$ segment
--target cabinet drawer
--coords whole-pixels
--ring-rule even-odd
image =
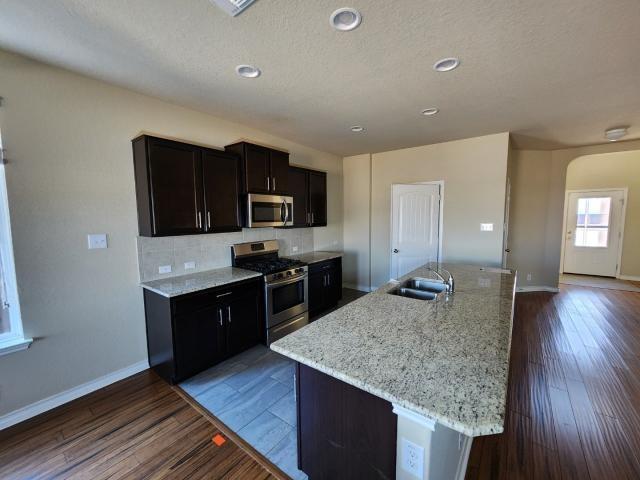
[[[177,297],[173,301],[173,314],[176,315],[197,311],[222,302],[226,302],[254,292],[257,296],[260,285],[259,280],[250,279],[249,281],[234,283],[217,288]]]
[[[309,274],[316,273],[316,272],[325,271],[333,268],[337,268],[340,262],[340,258],[335,258],[337,259],[332,259],[321,262],[314,263],[309,265]]]

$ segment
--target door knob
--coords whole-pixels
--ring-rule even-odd
[[[393,253],[397,253],[400,251],[397,249],[393,249]]]

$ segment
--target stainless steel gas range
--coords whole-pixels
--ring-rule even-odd
[[[262,273],[264,280],[264,290],[266,341],[267,345],[276,340],[308,324],[308,268],[306,264],[299,261],[278,256],[279,249],[277,239],[264,241],[238,244],[232,246],[232,262],[233,266]]]

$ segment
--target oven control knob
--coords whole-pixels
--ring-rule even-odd
[[[291,276],[292,274],[292,272],[291,271],[287,271],[286,274],[287,276]]]
[[[302,268],[298,268],[297,270],[296,268],[296,273],[300,273],[304,272],[304,269]]]
[[[278,278],[283,278],[283,274],[281,273],[279,273],[275,275],[274,274],[275,278],[280,279]]]

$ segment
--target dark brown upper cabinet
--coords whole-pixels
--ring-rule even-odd
[[[288,153],[245,142],[240,142],[225,147],[226,151],[230,152],[239,156],[241,164],[241,179],[242,193],[288,194],[288,179],[289,157]]]
[[[289,172],[289,193],[293,198],[293,227],[305,227],[309,225],[308,204],[308,170],[296,167],[290,167]]]
[[[325,172],[309,171],[309,200],[310,226],[327,226],[327,178]]]
[[[240,230],[241,224],[239,205],[239,161],[236,157],[220,151],[205,149],[202,153],[202,163],[205,213],[206,231],[210,233],[235,231]]]
[[[138,212],[139,234],[145,236],[161,236],[195,234],[213,232],[236,231],[241,230],[241,222],[239,213],[238,194],[239,167],[237,158],[230,154],[185,143],[143,135],[133,140],[134,164]]]
[[[327,200],[326,173],[293,166],[289,168],[289,195],[293,196],[294,212],[292,227],[326,226],[327,222]]]

